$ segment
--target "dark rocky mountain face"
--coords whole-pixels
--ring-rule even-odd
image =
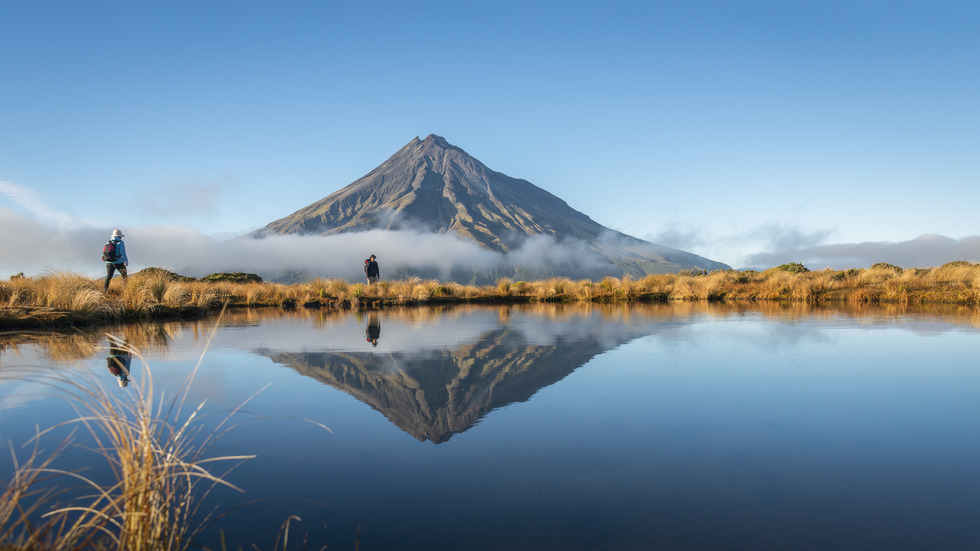
[[[415,138],[385,162],[360,179],[319,201],[252,233],[253,238],[280,234],[326,235],[371,230],[417,230],[456,235],[476,242],[490,250],[506,253],[518,248],[531,237],[542,236],[561,242],[582,242],[590,252],[589,273],[573,274],[574,266],[558,269],[556,275],[579,277],[616,276],[671,272],[686,268],[707,270],[726,269],[726,265],[686,252],[650,243],[606,228],[550,193],[528,182],[493,171],[461,149],[432,134],[422,140]]]

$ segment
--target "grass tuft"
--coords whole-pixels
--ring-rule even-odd
[[[144,365],[140,381],[131,384],[133,392],[112,393],[98,379],[53,375],[37,380],[67,395],[78,415],[75,419],[40,432],[34,439],[34,451],[25,462],[19,463],[0,496],[0,549],[70,549],[181,550],[191,548],[194,538],[213,520],[211,513],[202,513],[200,506],[210,491],[217,486],[236,488],[225,479],[230,470],[253,455],[206,457],[208,448],[231,427],[241,405],[212,426],[204,423],[203,403],[191,408],[185,403],[200,361],[173,399],[158,402],[154,391],[152,373],[137,351],[110,335],[118,352],[139,359]],[[55,453],[45,454],[38,447],[43,437],[58,428],[70,425],[83,428],[92,440],[97,457],[108,464],[111,477],[106,482],[54,467],[60,451],[69,444],[66,440]],[[74,480],[77,487],[59,491],[53,481]],[[54,498],[73,496],[63,505]],[[225,465],[219,473],[214,466]]]

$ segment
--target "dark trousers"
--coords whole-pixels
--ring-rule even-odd
[[[107,274],[105,279],[104,288],[104,293],[108,290],[110,282],[112,278],[115,271],[118,270],[123,279],[126,280],[127,276],[127,272],[125,264],[121,263],[107,263],[106,266],[107,270]]]

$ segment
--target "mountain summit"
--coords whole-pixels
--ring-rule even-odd
[[[677,271],[681,269],[724,269],[728,266],[690,253],[650,243],[609,229],[569,206],[561,199],[527,181],[496,172],[440,136],[430,135],[423,140],[417,137],[368,174],[332,194],[250,234],[253,238],[281,234],[327,235],[368,230],[417,230],[456,235],[476,242],[485,248],[503,253],[513,252],[533,237],[546,237],[560,243],[582,242],[601,260],[605,269],[587,274],[555,273],[572,277],[594,277],[598,275],[639,275]]]

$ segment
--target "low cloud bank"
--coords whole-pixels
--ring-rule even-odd
[[[742,269],[766,269],[792,262],[799,262],[812,269],[830,268],[835,269],[866,268],[876,263],[883,262],[905,267],[933,267],[957,260],[980,262],[980,236],[975,235],[958,238],[928,234],[904,241],[871,241],[855,243],[829,243],[836,231],[827,229],[805,230],[792,223],[780,222],[769,222],[756,226],[722,234],[692,225],[685,226],[679,223],[670,223],[660,233],[645,236],[647,240],[686,250],[708,249],[721,256],[734,260],[731,264]]]
[[[242,237],[225,241],[206,236],[187,226],[148,226],[121,229],[124,233],[132,273],[147,267],[160,267],[184,275],[198,277],[217,272],[251,272],[267,278],[291,272],[313,277],[335,277],[353,280],[362,279],[364,259],[376,254],[383,274],[415,274],[447,280],[472,277],[475,272],[509,270],[519,265],[527,270],[609,270],[614,268],[584,243],[572,241],[558,243],[547,237],[531,238],[511,254],[497,253],[451,235],[406,231],[373,231],[325,236],[276,235],[260,239]],[[104,274],[104,264],[100,261],[101,249],[114,228],[88,228],[61,230],[0,207],[0,229],[6,237],[0,245],[0,278],[21,272],[30,275],[63,270],[82,273],[94,277]]]
[[[583,241],[556,241],[545,236],[533,237],[509,254],[493,252],[455,236],[411,230],[397,231],[373,231],[325,236],[278,235],[260,239],[243,237],[230,240],[215,239],[187,226],[148,226],[120,229],[125,233],[131,273],[147,267],[159,267],[196,278],[215,272],[251,272],[271,279],[291,272],[306,277],[335,277],[355,281],[363,278],[363,260],[373,253],[378,256],[383,278],[413,275],[466,282],[480,271],[491,281],[504,276],[528,278],[547,277],[554,274],[598,278],[604,275],[619,275],[623,272]],[[821,235],[800,235],[784,240],[770,252],[748,254],[743,267],[767,268],[790,262],[801,262],[812,269],[832,268],[839,269],[867,267],[879,261],[906,267],[929,267],[956,260],[980,261],[980,235],[957,239],[931,234],[902,242],[872,242],[848,244],[813,244]],[[80,227],[69,229],[59,222],[46,222],[0,207],[0,280],[20,272],[31,275],[64,270],[96,277],[104,274],[104,265],[100,259],[102,247],[114,228]]]
[[[832,268],[839,269],[868,267],[875,263],[884,262],[902,267],[932,267],[959,260],[974,262],[980,262],[980,236],[969,236],[957,239],[939,235],[924,235],[914,239],[900,242],[870,242],[843,244],[825,244],[785,249],[750,255],[747,259],[748,266],[771,267],[791,262],[799,262],[812,269]]]

